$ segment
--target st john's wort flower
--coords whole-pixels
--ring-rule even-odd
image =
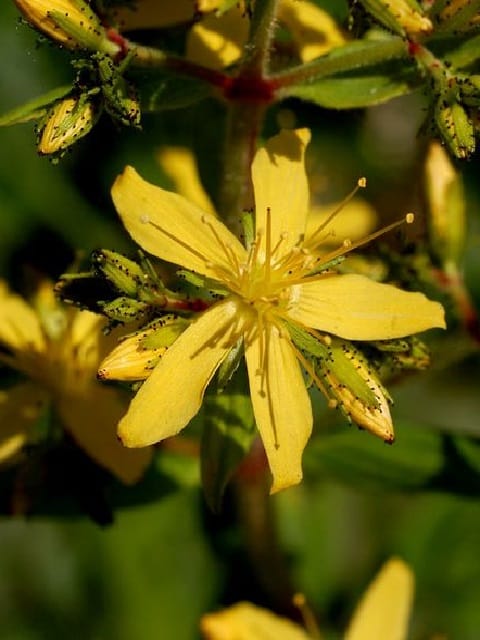
[[[118,426],[121,439],[128,447],[142,447],[177,434],[199,410],[206,387],[220,365],[239,341],[243,341],[255,419],[263,441],[273,478],[272,492],[297,483],[302,479],[301,456],[312,429],[312,410],[302,371],[306,361],[292,339],[288,327],[293,326],[316,335],[320,332],[351,340],[382,340],[401,337],[435,327],[444,327],[443,308],[420,293],[412,293],[353,274],[342,275],[327,268],[331,259],[349,250],[348,244],[331,253],[319,252],[322,232],[305,237],[309,195],[303,155],[311,134],[304,130],[282,132],[256,153],[252,168],[255,203],[256,228],[253,241],[247,248],[214,216],[201,210],[183,197],[147,183],[129,166],[116,181],[111,192],[114,203],[129,233],[141,247],[160,258],[201,275],[218,285],[223,297],[195,319],[166,352],[132,401],[129,410]]]

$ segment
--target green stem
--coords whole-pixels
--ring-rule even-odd
[[[258,75],[262,77],[266,74],[270,57],[271,43],[275,28],[275,19],[277,15],[279,0],[256,0],[250,28],[249,37],[245,49],[247,53],[245,60],[241,67],[241,73],[248,75]]]
[[[390,60],[408,57],[408,46],[403,38],[393,36],[389,38],[377,41],[352,43],[336,49],[330,53],[307,64],[301,65],[278,72],[268,77],[278,88],[289,87],[317,80],[329,76],[344,72],[367,67]]]
[[[242,233],[241,216],[243,211],[253,209],[254,205],[253,185],[251,179],[251,165],[256,149],[256,143],[262,124],[266,106],[255,102],[233,102],[228,105],[226,139],[224,148],[223,175],[218,199],[219,203],[218,208],[227,225],[237,236]]]

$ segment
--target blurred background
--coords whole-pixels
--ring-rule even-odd
[[[385,559],[398,554],[412,566],[417,582],[411,639],[477,640],[480,636],[480,459],[478,437],[480,433],[479,358],[474,352],[463,358],[463,344],[455,337],[443,348],[452,364],[417,376],[392,390],[395,399],[394,416],[398,440],[392,448],[346,425],[327,440],[315,439],[305,453],[306,483],[271,499],[279,522],[279,544],[284,550],[296,589],[305,593],[326,639],[340,638],[358,598]],[[227,492],[223,513],[214,516],[204,504],[196,461],[157,463],[160,485],[131,489],[117,501],[113,524],[98,525],[79,514],[48,513],[25,519],[0,516],[0,638],[7,640],[73,639],[110,640],[196,639],[200,615],[243,598],[271,607],[257,570],[245,551],[246,534],[239,524],[233,496]],[[70,265],[76,250],[87,254],[97,246],[128,252],[134,248],[118,222],[109,195],[110,184],[126,163],[133,164],[150,181],[170,186],[154,158],[160,145],[184,144],[196,150],[204,183],[215,199],[215,180],[220,160],[219,128],[223,115],[220,105],[208,100],[188,109],[143,118],[143,131],[119,130],[106,118],[57,165],[37,156],[32,124],[0,129],[0,274],[14,282],[24,262],[39,264],[55,278]],[[425,111],[421,96],[413,95],[367,111],[331,112],[293,102],[289,105],[299,124],[312,127],[314,142],[308,158],[316,197],[326,203],[342,197],[362,174],[369,177],[367,195],[385,222],[416,208],[419,147],[416,136]],[[36,35],[20,22],[12,1],[0,5],[0,114],[73,78],[68,54],[39,41]],[[478,308],[480,301],[479,157],[462,164],[468,196],[469,236],[465,265],[466,279]],[[264,135],[277,131],[278,108],[270,114]],[[88,477],[79,475],[77,483],[88,487]]]

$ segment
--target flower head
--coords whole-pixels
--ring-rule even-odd
[[[99,464],[105,467],[127,484],[137,481],[143,473],[151,458],[151,450],[134,451],[124,448],[116,437],[116,426],[125,406],[116,390],[101,385],[95,377],[98,364],[107,347],[102,331],[103,319],[90,312],[64,309],[55,301],[50,283],[41,284],[32,307],[9,289],[0,281],[0,362],[9,366],[26,376],[26,381],[0,393],[0,460],[12,459],[34,436],[34,425],[44,410],[50,403],[64,427],[82,449]]]
[[[255,418],[264,444],[273,478],[272,492],[299,482],[302,476],[301,456],[312,429],[312,411],[300,364],[305,362],[290,336],[289,324],[314,332],[323,332],[352,340],[380,340],[404,336],[433,327],[444,327],[443,308],[420,293],[411,293],[355,275],[341,275],[326,267],[333,253],[319,252],[321,232],[305,237],[308,208],[308,188],[304,165],[304,151],[309,139],[308,130],[282,131],[257,152],[251,169],[255,195],[256,232],[252,243],[246,247],[214,216],[203,211],[180,196],[147,183],[129,166],[116,181],[112,190],[114,203],[129,233],[144,249],[161,258],[202,275],[217,285],[224,297],[196,318],[166,352],[131,403],[129,411],[119,424],[119,435],[127,446],[135,447],[148,445],[178,433],[199,410],[206,387],[217,369],[234,346],[243,341]]]
[[[398,558],[391,558],[382,568],[368,588],[356,609],[350,624],[344,637],[345,640],[402,640],[406,639],[414,588],[414,577],[408,565]],[[247,602],[242,602],[222,611],[202,616],[201,629],[206,640],[259,640],[274,637],[280,640],[307,640],[314,637],[296,624]]]

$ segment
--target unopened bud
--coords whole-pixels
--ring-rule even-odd
[[[49,37],[68,48],[73,49],[81,48],[104,52],[113,56],[119,53],[121,47],[108,38],[105,30],[96,14],[84,0],[14,0],[18,8],[26,19],[36,28]]]
[[[111,320],[122,323],[129,322],[143,318],[149,309],[150,305],[148,303],[139,301],[128,297],[119,297],[111,301],[102,303],[101,301],[98,304],[103,313]]]
[[[167,314],[151,323],[141,330],[123,339],[117,347],[104,359],[99,368],[98,377],[103,380],[110,380],[133,381],[146,379],[154,368],[166,350],[187,327],[190,323],[185,319],[171,314]]]
[[[475,132],[473,123],[464,106],[456,101],[450,102],[441,97],[436,103],[434,113],[435,122],[442,137],[448,146],[451,152],[458,158],[465,158],[471,155],[475,149]]]
[[[380,22],[388,28],[401,35],[418,36],[429,34],[433,29],[432,23],[428,17],[424,15],[420,6],[413,0],[360,0],[364,7],[368,11]]]
[[[39,127],[38,132],[38,152],[42,155],[50,155],[60,153],[72,145],[79,139],[88,134],[96,122],[100,114],[98,109],[86,95],[76,97],[70,96],[54,104],[48,112]]]
[[[458,265],[462,255],[465,243],[466,224],[465,215],[465,204],[462,179],[460,174],[456,171],[445,149],[437,142],[432,142],[428,150],[425,167],[425,192],[427,208],[430,246],[434,256],[444,267],[449,264]]]
[[[135,262],[116,252],[102,249],[95,251],[92,255],[92,261],[97,271],[107,278],[117,290],[129,296],[135,297],[139,289],[145,281],[145,274],[139,265]]]

